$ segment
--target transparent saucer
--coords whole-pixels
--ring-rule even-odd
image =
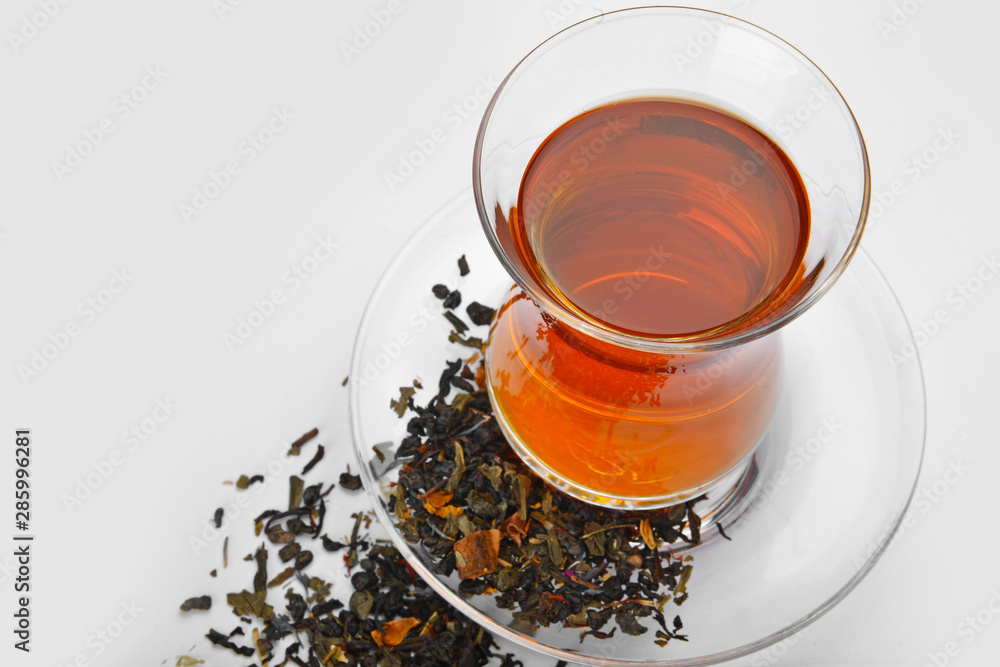
[[[386,492],[400,470],[378,462],[372,446],[395,447],[406,434],[407,416],[399,419],[388,403],[417,378],[428,388],[413,397],[421,405],[434,393],[446,360],[470,356],[472,350],[447,341],[451,328],[430,288],[438,282],[460,290],[464,300],[457,313],[465,319],[464,306],[474,300],[495,308],[513,282],[496,259],[480,227],[470,191],[449,202],[415,233],[389,266],[372,295],[359,328],[350,377],[351,430],[362,476],[376,513],[400,551],[427,582],[460,611],[496,635],[557,659],[585,665],[710,665],[745,656],[784,639],[812,623],[850,593],[876,563],[898,527],[913,492],[922,459],[925,428],[925,402],[920,362],[890,355],[913,341],[908,324],[889,286],[867,254],[860,251],[835,287],[812,309],[783,330],[786,375],[777,417],[741,480],[735,498],[708,499],[724,515],[725,540],[712,528],[700,545],[686,552],[695,557],[687,601],[680,608],[668,601],[665,615],[680,614],[689,640],[656,646],[652,630],[637,638],[618,633],[610,639],[580,638],[580,629],[549,627],[527,634],[513,628],[511,612],[497,607],[490,596],[462,597],[458,592],[459,577],[435,575],[428,559],[399,533],[386,506]],[[460,278],[456,261],[464,254],[471,272]],[[486,326],[469,333],[485,338]]]

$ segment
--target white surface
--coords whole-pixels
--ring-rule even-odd
[[[349,63],[341,46],[390,2],[339,3],[188,0],[160,3],[11,0],[0,11],[0,88],[3,92],[0,225],[0,442],[12,450],[0,460],[0,543],[13,545],[13,431],[28,426],[33,436],[32,654],[14,651],[11,631],[4,630],[0,660],[11,665],[171,664],[186,651],[220,665],[249,663],[206,645],[208,625],[227,631],[236,624],[219,594],[248,585],[252,569],[240,559],[255,547],[250,518],[287,497],[285,477],[306,462],[284,457],[282,446],[316,425],[328,457],[307,479],[335,478],[349,458],[345,378],[355,329],[374,281],[405,238],[433,211],[470,183],[472,142],[489,91],[521,56],[559,27],[625,3],[561,1],[391,3],[399,12]],[[969,624],[1000,589],[996,561],[997,389],[1000,280],[992,280],[1000,239],[995,208],[999,56],[994,32],[1000,12],[992,2],[721,0],[689,4],[733,13],[775,31],[814,59],[840,88],[858,117],[870,151],[874,193],[886,193],[898,179],[896,201],[871,219],[864,244],[892,283],[914,328],[939,316],[920,349],[926,377],[929,421],[925,462],[910,526],[855,594],[797,638],[747,664],[922,665],[988,665],[1000,655],[1000,620],[989,610]],[[221,571],[221,536],[196,554],[188,539],[201,534],[215,508],[237,497],[223,481],[267,469],[286,468],[228,527],[230,568]],[[203,212],[186,223],[178,209],[232,159],[240,171]],[[247,341],[230,351],[224,338],[274,289],[285,299]],[[113,131],[61,181],[52,166],[106,118]],[[17,370],[71,322],[80,330],[39,374],[24,381]],[[440,141],[416,172],[391,189],[383,174],[431,136]],[[68,509],[64,497],[117,450],[120,465],[80,504]],[[1,546],[0,615],[10,627],[14,601],[11,547]],[[294,117],[254,159],[242,142],[271,123],[275,110]],[[303,283],[286,273],[313,253],[320,238],[339,246]],[[167,399],[178,406],[143,442],[122,438]],[[10,38],[45,4],[59,10],[16,50]],[[215,592],[212,613],[183,617],[176,608],[185,597]],[[142,610],[109,646],[96,633],[117,621],[124,603]],[[955,138],[924,172],[911,162],[950,129]],[[145,79],[148,90],[129,112],[118,100]],[[366,501],[337,489],[332,500],[344,513]],[[130,277],[118,294],[102,293],[118,270]],[[110,296],[112,301],[92,316],[85,300]],[[451,108],[469,98],[467,119]],[[982,288],[966,300],[959,287]]]

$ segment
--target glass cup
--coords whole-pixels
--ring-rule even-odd
[[[634,509],[673,505],[739,483],[768,427],[780,398],[783,369],[779,329],[805,312],[827,292],[845,269],[860,241],[869,205],[869,168],[863,139],[849,106],[821,70],[794,47],[759,27],[723,14],[682,7],[646,7],[608,13],[571,26],[539,45],[510,72],[493,97],[479,128],[473,163],[474,194],[482,225],[495,253],[515,283],[493,321],[486,349],[487,382],[498,423],[517,454],[538,474],[559,489],[585,501]],[[796,279],[762,298],[739,318],[702,332],[647,332],[623,331],[567,299],[525,253],[515,231],[523,179],[537,149],[558,128],[583,113],[621,101],[658,98],[687,101],[719,110],[760,131],[784,152],[801,177],[810,218],[807,242]],[[719,197],[740,187],[756,167],[751,155],[719,181]],[[667,273],[681,251],[648,248],[649,265]],[[567,189],[558,184],[548,193],[551,200],[530,203],[545,208]],[[641,265],[631,277],[637,286],[650,275]],[[582,174],[569,169],[564,186]],[[592,161],[601,160],[597,145]]]

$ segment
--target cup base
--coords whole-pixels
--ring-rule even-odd
[[[741,512],[748,506],[757,475],[754,454],[760,443],[766,439],[766,433],[748,455],[728,472],[710,482],[684,492],[650,497],[616,496],[569,481],[554,472],[538,458],[531,451],[515,434],[499,405],[492,384],[486,383],[497,424],[515,453],[533,472],[555,489],[575,499],[602,507],[626,510],[648,510],[664,508],[704,497],[695,508],[703,521],[702,530],[705,537],[718,532],[715,526],[716,522],[723,522],[723,527],[736,520]]]

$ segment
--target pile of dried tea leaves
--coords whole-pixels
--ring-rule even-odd
[[[258,667],[408,666],[475,667],[491,663],[512,667],[522,664],[509,656],[495,656],[492,635],[457,612],[414,573],[398,551],[386,542],[374,541],[362,532],[372,521],[366,514],[353,514],[353,531],[341,543],[324,532],[328,495],[335,485],[306,485],[300,476],[290,477],[288,510],[269,509],[254,519],[254,533],[267,539],[285,568],[276,574],[268,571],[269,552],[265,542],[244,559],[256,563],[252,586],[226,595],[226,602],[242,623],[228,634],[211,629],[206,636],[211,643],[257,661],[250,664]],[[331,596],[331,583],[307,572],[314,559],[313,548],[318,554],[342,552],[344,577],[349,576],[354,592],[346,602]],[[181,603],[181,611],[211,609],[211,596],[198,596]],[[362,482],[348,470],[339,477],[343,489],[358,490]],[[190,656],[181,656],[177,665],[203,664]],[[304,467],[303,475],[323,456],[320,452]],[[297,455],[305,440],[295,442],[289,455]],[[307,440],[317,435],[315,430],[302,437]]]
[[[515,626],[529,633],[541,626],[555,625],[581,628],[581,637],[609,638],[618,630],[629,635],[642,635],[650,629],[639,619],[652,618],[656,644],[665,645],[672,639],[686,641],[679,615],[667,621],[666,603],[681,605],[688,597],[687,584],[692,571],[691,558],[676,553],[669,545],[698,544],[701,521],[693,507],[701,498],[662,510],[630,512],[590,505],[553,490],[519,460],[498,428],[487,393],[482,338],[464,335],[472,329],[453,311],[462,301],[460,293],[438,284],[432,290],[446,308],[445,316],[454,327],[449,339],[477,350],[468,357],[447,362],[434,395],[425,406],[415,404],[413,388],[404,387],[392,405],[400,416],[410,411],[406,437],[395,450],[395,459],[403,464],[388,504],[398,529],[440,576],[458,575],[461,595],[494,595],[497,606],[514,611]],[[494,311],[474,301],[465,308],[473,326],[488,326]],[[616,627],[605,630],[612,618]],[[461,261],[463,276],[468,263]]]
[[[470,357],[447,362],[434,394],[425,406],[415,404],[419,381],[401,391],[390,407],[401,417],[410,412],[406,436],[392,454],[375,447],[381,465],[402,464],[388,504],[398,529],[440,576],[458,575],[462,596],[493,595],[499,607],[512,610],[516,626],[529,633],[541,626],[578,627],[582,635],[603,639],[622,633],[641,636],[650,629],[641,619],[653,619],[656,644],[687,640],[679,615],[668,621],[667,604],[681,605],[688,598],[687,584],[692,572],[691,557],[678,554],[671,545],[698,544],[701,522],[691,502],[661,510],[630,512],[592,506],[554,491],[519,461],[499,430],[487,395],[482,338],[468,335],[472,327],[454,312],[463,302],[460,292],[436,284],[432,292],[444,302],[446,319],[454,326],[448,340],[469,349]],[[257,565],[251,586],[227,595],[226,602],[242,623],[228,634],[212,629],[206,636],[214,644],[255,660],[253,667],[415,666],[474,667],[494,662],[502,667],[522,665],[511,655],[496,655],[492,635],[463,616],[425,583],[393,546],[361,533],[372,521],[366,514],[352,514],[354,528],[342,543],[325,532],[328,496],[336,484],[306,484],[303,479],[325,456],[319,445],[300,475],[290,476],[288,509],[267,509],[254,520],[255,535],[268,540],[285,568],[269,575],[266,541],[244,559]],[[314,554],[341,553],[354,592],[346,602],[331,596],[331,583],[308,573]],[[473,326],[489,326],[494,311],[474,301],[464,308]],[[181,604],[183,612],[211,609],[211,596],[196,596]],[[291,445],[288,456],[298,456],[318,432],[315,428]],[[348,469],[338,480],[344,490],[359,490],[362,481]],[[234,486],[241,491],[265,479],[260,475],[242,475]],[[199,660],[182,655],[177,666],[202,664]],[[470,271],[464,256],[458,261],[462,276]],[[228,555],[228,537],[223,547],[224,568]],[[221,524],[222,510],[214,514],[216,528]]]

